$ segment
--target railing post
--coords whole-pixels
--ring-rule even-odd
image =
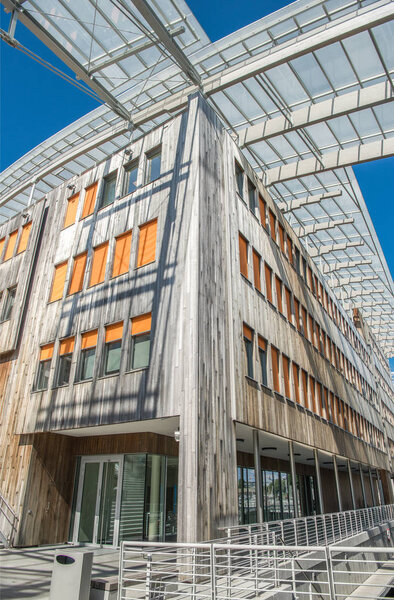
[[[330,600],[336,600],[335,585],[333,574],[332,558],[331,555],[330,551],[330,547],[326,546],[325,549],[326,560],[327,570],[327,574],[329,593]]]
[[[196,549],[197,548],[193,547],[192,554],[192,598],[194,599],[196,596]]]
[[[214,545],[210,543],[210,559],[211,581],[211,596],[212,600],[216,600],[216,569],[215,552]]]
[[[151,553],[147,553],[146,558],[146,577],[145,594],[145,598],[146,600],[150,600],[150,595],[151,577],[152,561],[152,557]]]

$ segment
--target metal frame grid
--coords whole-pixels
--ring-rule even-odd
[[[0,0],[8,10],[15,9],[18,19],[30,28],[41,27],[37,35],[55,51],[68,51],[65,60],[107,105],[100,107],[33,149],[0,174],[0,219],[5,220],[58,185],[89,168],[183,108],[190,92],[199,88],[217,110],[225,125],[238,141],[256,173],[260,175],[345,308],[359,307],[387,357],[394,355],[394,285],[351,165],[394,154],[394,124],[392,105],[394,64],[391,47],[394,31],[394,8],[390,0],[301,0],[212,44],[183,0],[103,0],[83,2],[58,0]],[[131,116],[129,124],[124,112]]]

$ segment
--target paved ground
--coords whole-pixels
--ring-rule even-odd
[[[54,552],[63,548],[72,551],[76,546],[64,545],[51,545],[32,548],[6,550],[0,549],[0,600],[49,600],[49,594]],[[103,577],[117,575],[118,569],[119,551],[107,548],[94,549],[94,557],[92,577]]]

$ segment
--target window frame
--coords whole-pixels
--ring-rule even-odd
[[[100,192],[100,196],[98,204],[98,210],[100,210],[107,207],[114,203],[117,198],[116,194],[117,190],[118,172],[118,168],[103,177],[101,190]],[[109,185],[114,181],[113,195],[113,199],[105,202],[104,201],[106,198],[106,194],[109,189]]]
[[[123,166],[123,171],[122,192],[122,196],[126,196],[134,193],[140,186],[138,185],[139,173],[139,157],[131,160]],[[136,174],[135,188],[131,191],[129,190],[130,180],[130,173],[135,170]],[[135,166],[133,169],[133,165]]]
[[[145,167],[144,180],[144,184],[147,185],[157,180],[161,177],[162,173],[162,148],[161,144],[145,153]],[[152,178],[152,162],[156,157],[160,157],[160,166],[159,173],[156,177]]]
[[[13,308],[15,304],[16,295],[17,291],[17,285],[14,285],[7,288],[5,297],[1,313],[0,322],[1,323],[9,321],[11,318]],[[11,304],[10,302],[10,298],[12,298]]]
[[[246,376],[254,380],[253,349],[254,331],[245,323],[243,323],[243,345],[244,351],[246,372]],[[250,333],[250,338],[246,335]]]

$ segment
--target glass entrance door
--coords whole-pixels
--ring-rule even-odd
[[[81,463],[73,538],[74,542],[116,546],[118,542],[119,532],[119,520],[121,489],[121,480],[123,468],[123,456],[101,456],[99,457],[83,457]]]

